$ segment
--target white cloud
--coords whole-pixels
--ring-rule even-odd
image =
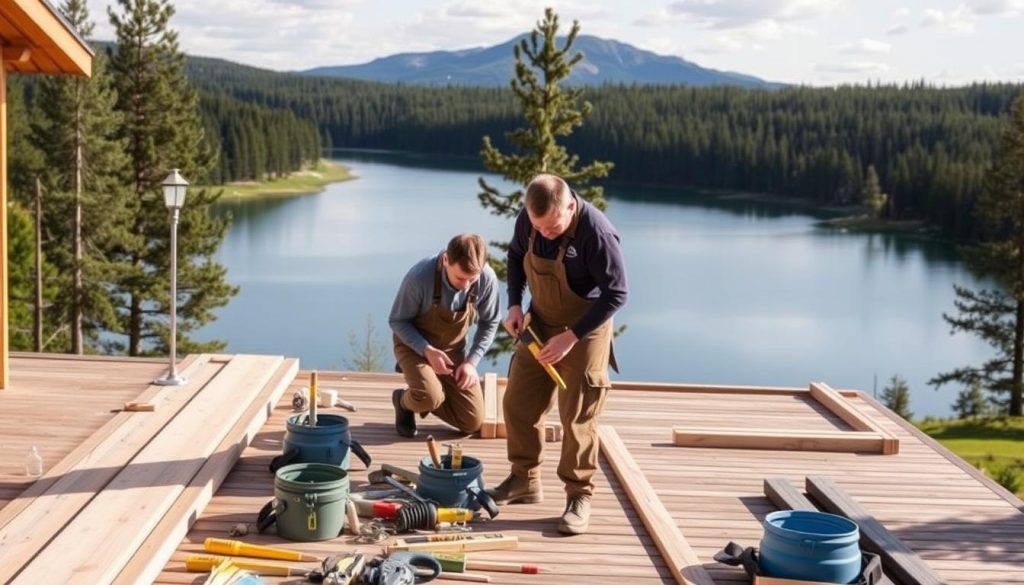
[[[891,28],[886,31],[886,34],[890,36],[896,36],[905,34],[909,31],[909,27],[905,25],[899,25]]]
[[[956,9],[948,11],[944,11],[932,9],[926,9],[924,18],[922,21],[923,26],[947,29],[958,32],[972,33],[975,29],[976,17],[972,10],[965,5],[960,5]]]
[[[668,13],[680,16],[701,25],[717,28],[730,28],[743,27],[759,21],[768,20],[791,21],[810,19],[830,14],[845,6],[846,0],[676,0],[668,6]]]
[[[897,9],[892,13],[892,17],[899,18],[910,14],[910,10],[906,7],[902,7]]]
[[[868,38],[864,38],[857,41],[840,46],[839,49],[842,53],[849,54],[885,54],[889,53],[892,46],[888,43]]]
[[[1010,15],[1019,14],[1024,11],[1024,0],[972,0],[969,4],[969,8],[974,14],[981,15]]]
[[[890,70],[889,64],[867,61],[853,61],[851,62],[820,64],[816,65],[815,69],[820,72],[827,73],[850,74],[856,74],[860,75],[876,73],[884,73]]]

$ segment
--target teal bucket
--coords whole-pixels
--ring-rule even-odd
[[[443,507],[467,508],[476,510],[483,506],[492,518],[498,514],[498,509],[491,498],[484,491],[482,475],[483,471],[482,462],[474,457],[462,456],[461,469],[452,469],[445,467],[450,465],[450,456],[441,456],[442,468],[434,467],[431,457],[424,457],[419,464],[419,477],[416,483],[416,493],[425,499],[430,500]]]
[[[258,528],[260,533],[276,522],[278,535],[286,539],[296,541],[317,541],[331,539],[340,535],[344,528],[349,490],[349,479],[346,471],[335,465],[316,463],[301,463],[282,467],[275,473],[274,490],[274,499],[266,504],[259,513]]]
[[[765,517],[764,532],[759,551],[759,569],[767,576],[793,579],[839,583],[852,583],[861,574],[862,556],[859,546],[859,528],[852,520],[838,515],[806,510],[774,511]]]
[[[350,453],[354,452],[367,468],[371,465],[372,459],[359,442],[351,437],[348,420],[345,416],[326,414],[319,414],[316,427],[308,425],[308,414],[290,416],[286,422],[286,431],[283,443],[283,454],[272,459],[269,469],[274,472],[286,465],[297,463],[325,463],[339,466],[346,470],[350,468]]]

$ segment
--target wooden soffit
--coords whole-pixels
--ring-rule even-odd
[[[46,0],[0,0],[0,47],[4,66],[7,71],[21,73],[65,74],[83,76],[91,76],[93,52],[87,44]]]

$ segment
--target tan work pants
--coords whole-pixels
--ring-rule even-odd
[[[478,431],[482,425],[484,417],[484,409],[482,389],[479,382],[466,391],[461,389],[456,385],[453,375],[438,376],[425,358],[406,346],[397,346],[395,351],[408,388],[402,399],[402,406],[424,416],[428,413],[432,413],[445,422],[468,434]]]

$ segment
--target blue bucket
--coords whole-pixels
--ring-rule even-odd
[[[766,516],[764,524],[764,534],[760,544],[759,557],[759,567],[766,576],[837,583],[851,583],[859,577],[862,564],[862,555],[859,546],[859,529],[856,523],[845,517],[821,512],[804,510],[775,511]]]
[[[425,499],[433,501],[443,507],[469,508],[475,510],[483,506],[492,518],[498,515],[498,509],[492,498],[484,492],[482,475],[483,469],[481,460],[468,456],[462,456],[461,469],[451,469],[444,466],[450,465],[450,456],[441,456],[442,468],[434,467],[430,456],[422,458],[419,464],[419,477],[416,483],[416,493]]]
[[[355,453],[368,468],[372,459],[359,442],[351,437],[348,418],[338,415],[322,414],[318,416],[317,427],[308,425],[308,414],[290,416],[286,423],[286,431],[283,443],[284,453],[271,461],[270,470],[274,472],[286,465],[298,463],[320,463],[338,466],[345,470],[349,470],[350,460],[350,451]]]

